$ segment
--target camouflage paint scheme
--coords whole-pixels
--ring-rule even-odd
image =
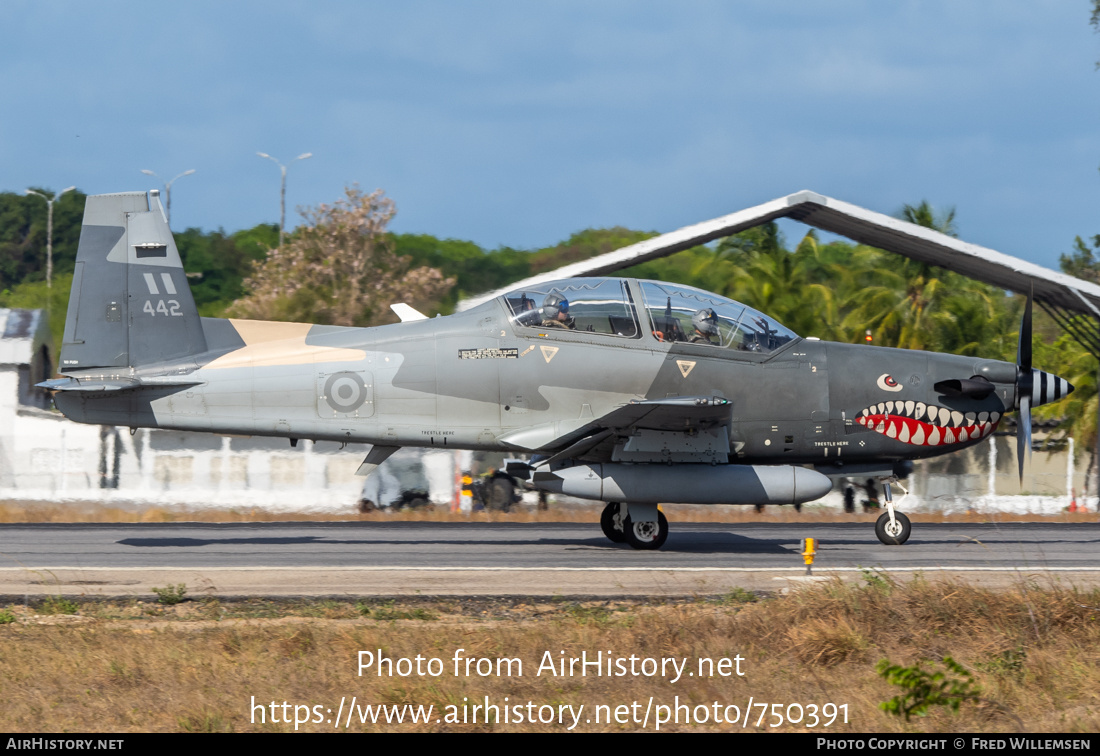
[[[992,434],[1004,413],[1016,408],[1017,366],[993,360],[793,338],[766,354],[655,338],[651,322],[639,311],[636,337],[518,324],[504,297],[455,315],[369,328],[199,318],[156,192],[88,197],[61,357],[62,379],[49,382],[58,409],[77,422],[375,444],[363,471],[368,472],[399,446],[489,450],[551,457],[550,464],[535,469],[533,480],[547,490],[562,490],[556,471],[580,466],[590,478],[604,466],[649,484],[670,477],[686,483],[681,501],[757,503],[734,488],[743,471],[782,470],[793,482],[765,500],[802,501],[825,494],[830,481],[806,466],[831,474],[892,476],[900,463],[970,447]],[[950,395],[933,388],[938,382],[974,377],[990,381],[988,396]],[[1034,404],[1072,390],[1063,380],[1035,370]],[[656,521],[656,502],[641,501],[629,512]],[[626,280],[629,301],[643,307],[642,283]]]

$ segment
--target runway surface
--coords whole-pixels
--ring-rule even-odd
[[[999,586],[1035,580],[1087,587],[1100,585],[1100,523],[915,523],[910,541],[902,547],[880,545],[870,523],[672,523],[672,532],[661,551],[643,552],[609,542],[594,524],[540,523],[309,522],[241,524],[64,524],[0,525],[0,595],[11,597],[48,594],[150,597],[149,586],[186,582],[192,595],[548,595],[581,596],[721,594],[736,586],[754,590],[778,590],[807,581],[798,545],[805,536],[820,539],[813,576],[862,580],[866,569],[883,570],[902,580],[914,574],[963,576],[970,581]]]

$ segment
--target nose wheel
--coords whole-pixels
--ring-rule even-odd
[[[876,522],[875,527],[876,535],[883,544],[890,545],[901,545],[907,541],[911,532],[911,524],[909,518],[903,513],[895,512],[893,522],[889,513],[883,513]]]
[[[877,520],[875,526],[876,535],[883,544],[890,545],[901,545],[907,541],[911,533],[911,524],[909,519],[905,514],[895,511],[889,481],[884,481],[882,485],[888,512],[883,513]]]

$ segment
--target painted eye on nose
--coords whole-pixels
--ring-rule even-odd
[[[884,391],[897,392],[902,390],[903,386],[896,381],[890,374],[882,374],[877,380],[877,386]]]

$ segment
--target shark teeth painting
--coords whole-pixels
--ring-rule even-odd
[[[962,413],[933,405],[910,401],[896,401],[876,404],[864,409],[856,419],[856,423],[883,435],[910,445],[921,446],[945,446],[983,438],[991,434],[1000,422],[1001,414],[997,412]]]

